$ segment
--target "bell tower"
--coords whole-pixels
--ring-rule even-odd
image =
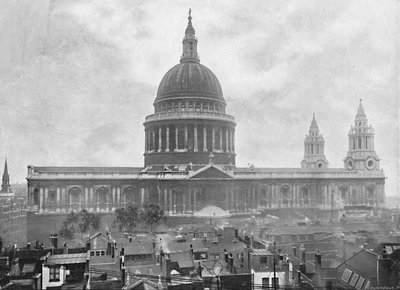
[[[345,158],[344,159],[344,167],[348,170],[366,170],[370,171],[375,170],[379,170],[379,162],[380,160],[376,153],[374,149],[374,130],[371,125],[368,125],[368,120],[363,108],[361,98],[359,106],[357,113],[355,117],[354,125],[352,125],[349,131],[349,149]]]
[[[324,137],[320,134],[318,126],[315,118],[315,114],[313,114],[313,118],[310,126],[309,133],[306,137],[304,143],[304,157],[301,163],[301,168],[328,168],[328,162],[324,154]]]

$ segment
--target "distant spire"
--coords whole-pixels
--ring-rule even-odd
[[[188,23],[187,27],[185,31],[185,35],[182,44],[183,42],[183,53],[181,57],[181,62],[186,61],[194,61],[199,62],[199,58],[197,52],[197,40],[195,34],[195,30],[193,27],[192,22],[191,9],[189,9]]]
[[[360,101],[357,113],[357,116],[366,116],[365,111],[364,113],[364,109],[362,105],[362,100],[360,97]]]
[[[313,113],[313,118],[311,122],[310,129],[310,131],[317,131],[319,130],[317,122],[315,118],[315,113]]]
[[[2,178],[2,181],[1,192],[11,192],[10,185],[10,180],[8,172],[7,160],[6,158],[5,163],[4,170]]]

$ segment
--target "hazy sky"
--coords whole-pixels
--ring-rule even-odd
[[[361,97],[369,121],[375,129],[375,148],[387,177],[386,195],[398,194],[399,156],[398,49],[396,43],[398,4],[394,1],[337,1],[231,1],[202,1],[58,0],[1,0],[0,5],[0,159],[8,158],[12,182],[24,182],[27,165],[63,165],[142,166],[144,145],[143,118],[154,111],[152,106],[160,80],[170,67],[178,63],[182,50],[182,40],[186,26],[188,8],[192,8],[193,23],[199,43],[198,48],[202,64],[210,68],[220,80],[227,103],[227,111],[237,119],[236,137],[237,163],[244,166],[251,162],[257,167],[299,167],[303,156],[303,143],[314,112],[325,139],[325,151],[331,167],[341,167],[348,148],[348,131],[353,122]]]

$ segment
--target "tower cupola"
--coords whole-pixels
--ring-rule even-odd
[[[309,129],[309,133],[306,137],[304,143],[304,157],[301,163],[301,168],[328,168],[328,162],[324,154],[324,137],[320,134],[317,122],[315,118],[315,114],[313,114],[313,118]]]
[[[344,167],[349,170],[379,170],[379,158],[376,153],[374,147],[374,130],[372,126],[368,125],[368,121],[362,103],[361,98],[360,101],[356,116],[355,117],[354,123],[351,127],[348,134],[349,140],[349,149],[347,154],[344,160]]]

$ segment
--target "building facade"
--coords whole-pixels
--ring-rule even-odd
[[[368,123],[361,101],[354,122],[349,133],[349,148],[342,168],[330,168],[324,153],[324,139],[320,132],[314,115],[304,143],[304,157],[299,168],[245,168],[236,166],[235,141],[235,118],[226,113],[226,104],[220,83],[212,71],[200,63],[194,29],[190,15],[183,42],[183,52],[179,63],[168,71],[161,81],[154,104],[154,113],[146,117],[144,122],[145,134],[144,167],[50,167],[28,166],[28,198],[31,211],[39,213],[62,213],[84,209],[94,212],[108,212],[132,204],[157,203],[170,215],[192,215],[210,205],[218,207],[231,214],[258,211],[270,208],[315,208],[326,209],[341,208],[345,205],[370,205],[383,208],[385,201],[384,174],[379,165],[379,159],[374,150],[374,130]]]

